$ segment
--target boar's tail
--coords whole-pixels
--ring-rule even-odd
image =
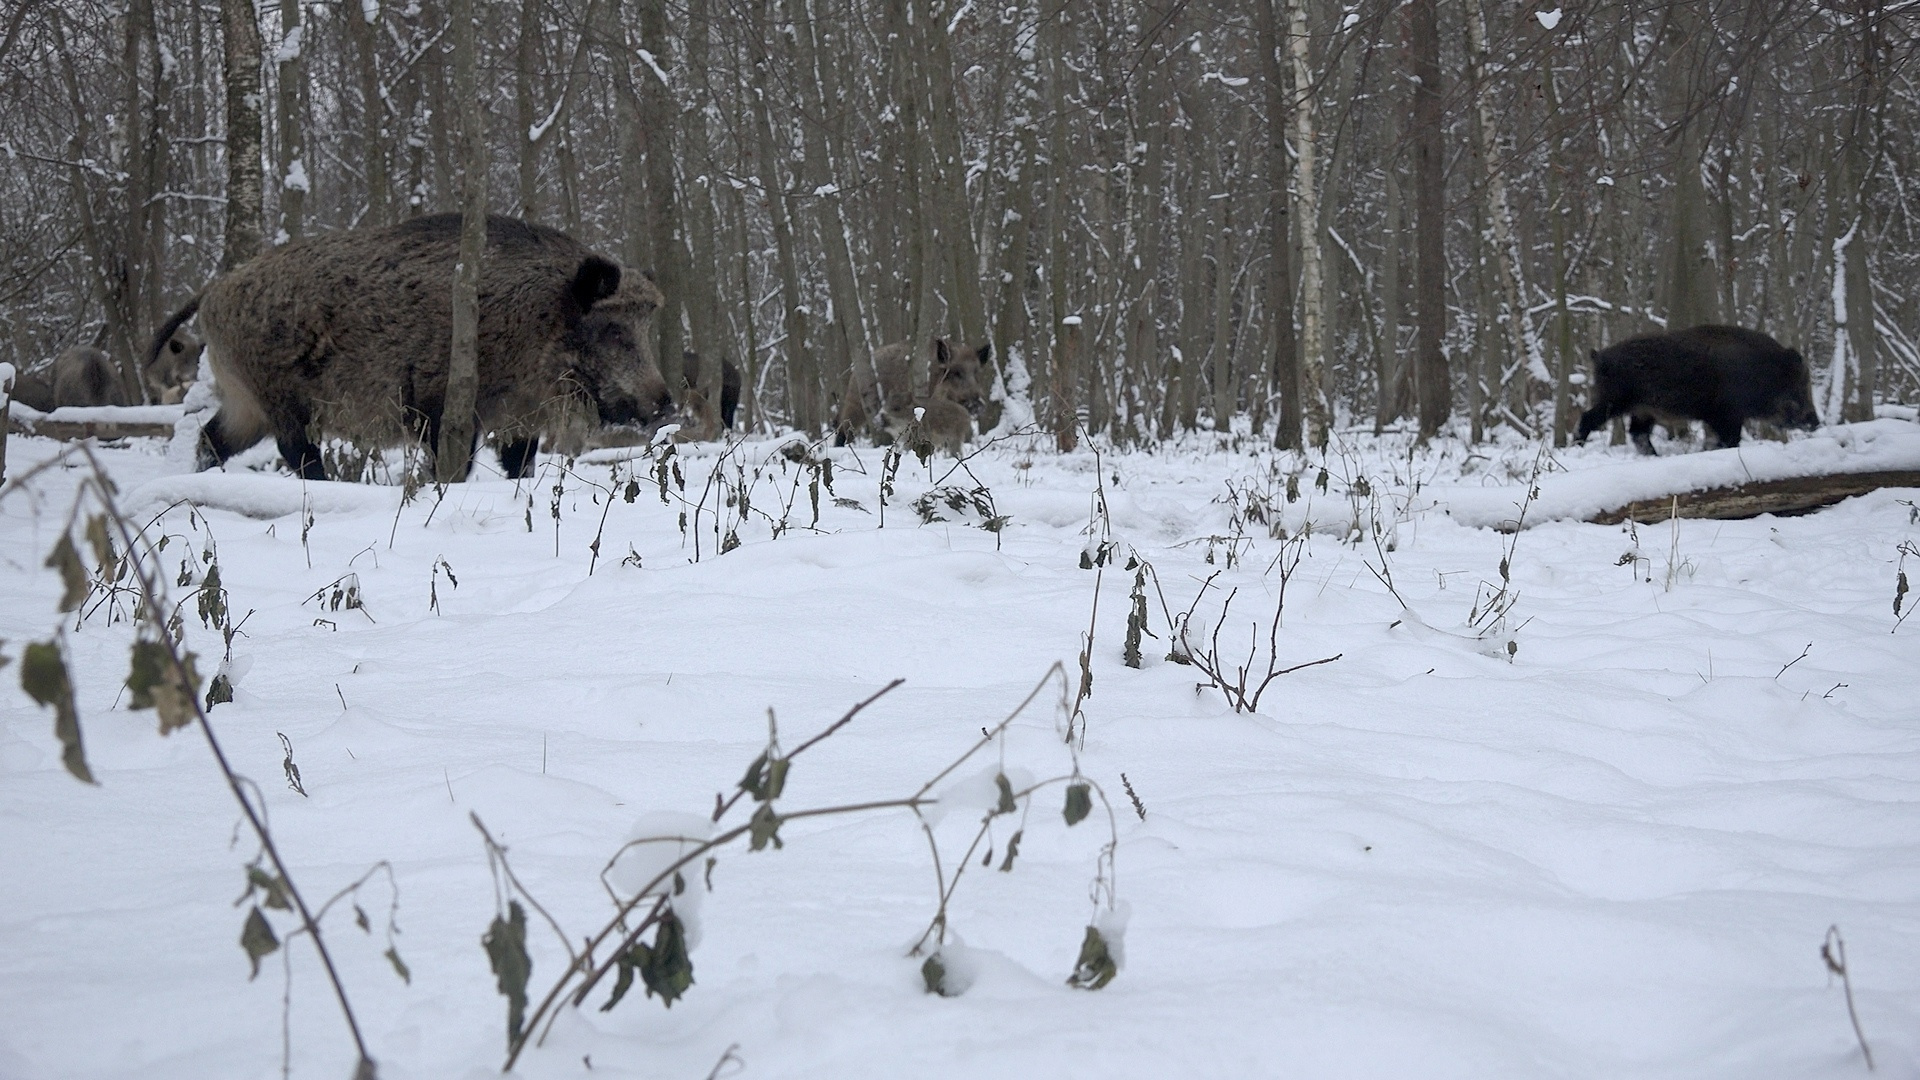
[[[142,370],[151,367],[156,361],[162,349],[180,327],[195,316],[201,303],[202,294],[196,294],[177,312],[169,318],[157,329],[144,359]]]

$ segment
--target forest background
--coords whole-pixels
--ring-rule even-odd
[[[552,225],[655,275],[669,303],[657,323],[657,355],[724,356],[747,373],[746,423],[824,431],[849,368],[882,343],[942,336],[994,344],[1000,399],[1072,442],[1081,430],[1132,445],[1247,419],[1280,447],[1323,442],[1332,425],[1458,427],[1475,442],[1500,425],[1563,444],[1581,407],[1586,350],[1637,333],[1715,321],[1762,328],[1809,356],[1823,418],[1855,420],[1920,388],[1920,251],[1909,193],[1920,107],[1912,66],[1920,6],[1910,2],[1536,2],[1124,0],[350,0],[8,0],[0,53],[0,359],[31,370],[71,344],[100,341],[128,367],[156,326],[221,269],[273,242],[460,207],[467,159],[484,155],[489,208]],[[453,61],[463,26],[476,28],[469,71]]]

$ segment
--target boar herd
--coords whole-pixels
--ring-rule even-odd
[[[462,219],[443,213],[395,225],[322,234],[270,250],[214,280],[160,327],[139,371],[149,400],[177,403],[196,376],[203,349],[221,405],[202,430],[198,464],[208,469],[271,435],[289,469],[308,479],[325,478],[318,441],[332,436],[381,445],[415,439],[432,459],[442,421],[448,380],[452,282]],[[647,344],[651,316],[665,302],[650,274],[631,272],[559,231],[504,216],[489,216],[480,284],[475,437],[489,440],[507,477],[530,477],[540,445],[573,453],[611,425],[650,431],[674,418],[705,417],[690,428],[705,438],[733,425],[743,386],[739,367],[722,359],[717,405],[699,398],[700,357],[687,351],[667,381]],[[1654,424],[1681,431],[1699,419],[1721,447],[1738,446],[1748,420],[1807,430],[1817,426],[1808,366],[1800,353],[1755,330],[1709,325],[1629,339],[1592,353],[1591,406],[1579,418],[1578,441],[1623,415],[1637,449],[1651,455]],[[993,384],[991,344],[967,349],[935,337],[920,350],[900,341],[853,362],[833,422],[836,446],[863,435],[878,443],[904,439],[961,454]],[[69,349],[16,386],[15,399],[34,408],[130,404],[122,369],[97,343]]]

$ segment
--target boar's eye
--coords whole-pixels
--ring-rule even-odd
[[[599,331],[597,336],[599,344],[603,347],[610,349],[629,349],[633,347],[633,341],[625,326],[617,323],[610,323]]]

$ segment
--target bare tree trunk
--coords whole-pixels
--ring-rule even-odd
[[[1279,448],[1298,448],[1301,435],[1301,377],[1293,318],[1292,238],[1286,178],[1291,171],[1286,150],[1285,118],[1292,114],[1281,53],[1282,43],[1273,0],[1255,0],[1255,24],[1267,110],[1266,151],[1264,165],[1269,191],[1268,265],[1266,307],[1272,353],[1270,387],[1279,394],[1279,418],[1274,438]],[[1265,415],[1265,393],[1261,393],[1254,404],[1256,422]]]
[[[1069,42],[1068,1],[1058,0],[1043,19],[1042,44],[1047,72],[1049,128],[1047,162],[1047,282],[1052,340],[1048,358],[1049,382],[1048,415],[1060,452],[1071,451],[1077,443],[1077,356],[1081,321],[1072,311],[1071,253],[1068,238],[1071,213],[1070,194],[1074,189],[1074,171],[1070,155],[1066,89],[1072,71],[1066,54]]]
[[[1678,39],[1667,60],[1673,108],[1679,114],[1679,131],[1675,144],[1674,175],[1666,297],[1668,328],[1676,330],[1716,320],[1716,290],[1704,271],[1708,210],[1702,176],[1704,147],[1701,130],[1706,118],[1694,115],[1702,92],[1697,83],[1703,77],[1695,72],[1699,50],[1692,44],[1698,29],[1687,5],[1675,5],[1671,32]]]
[[[1054,431],[1057,449],[1063,453],[1071,451],[1077,446],[1077,417],[1070,406],[1074,398],[1081,341],[1082,320],[1076,314],[1060,319],[1056,329],[1056,347],[1051,366],[1053,379],[1052,396],[1056,406],[1066,404],[1067,408],[1057,411],[1054,418]]]
[[[639,0],[638,23],[642,63],[639,77],[641,127],[645,144],[644,161],[647,185],[647,226],[657,283],[666,301],[653,317],[658,363],[663,367],[680,362],[684,346],[681,305],[685,295],[684,234],[676,188],[674,134],[679,109],[663,76],[670,59],[666,26],[665,0]],[[682,380],[668,380],[678,399]]]
[[[1400,355],[1400,331],[1403,308],[1401,267],[1404,238],[1404,201],[1402,197],[1398,156],[1393,154],[1385,163],[1385,222],[1380,290],[1382,297],[1382,326],[1377,357],[1377,395],[1375,425],[1376,435],[1405,414],[1407,407],[1407,366]]]
[[[1568,443],[1572,430],[1571,377],[1573,365],[1571,316],[1568,308],[1567,289],[1569,266],[1567,243],[1568,194],[1561,180],[1563,165],[1560,140],[1556,137],[1549,143],[1547,168],[1548,212],[1552,219],[1552,240],[1554,255],[1555,348],[1552,427],[1552,446],[1564,448]],[[1552,124],[1559,118],[1560,106],[1553,63],[1553,51],[1543,52],[1540,77],[1548,123]]]
[[[1876,29],[1880,21],[1880,0],[1858,0],[1856,24],[1860,29],[1857,90],[1842,155],[1842,196],[1850,211],[1852,239],[1845,250],[1845,334],[1855,379],[1852,396],[1841,413],[1850,423],[1873,419],[1881,345],[1875,321],[1875,304],[1869,265],[1871,238],[1875,235],[1871,221],[1873,182],[1880,157],[1879,103],[1882,72]]]
[[[447,383],[441,418],[436,459],[436,478],[442,483],[459,482],[467,477],[478,432],[476,428],[478,296],[486,236],[488,154],[482,100],[477,77],[474,0],[449,0],[449,16],[453,50],[454,94],[459,106],[463,167],[461,232],[459,252],[452,283],[452,326]]]
[[[1407,7],[1412,74],[1414,78],[1412,139],[1415,163],[1416,295],[1415,371],[1421,439],[1432,438],[1449,419],[1452,401],[1447,359],[1442,346],[1446,330],[1445,193],[1443,146],[1444,125],[1436,0],[1409,0]]]
[[[696,388],[704,401],[717,408],[721,398],[722,368],[729,355],[720,330],[717,209],[715,185],[718,181],[707,126],[707,110],[714,94],[708,76],[711,32],[711,0],[689,0],[685,34],[690,100],[681,118],[689,179],[689,266],[685,304],[689,315],[692,349],[702,359]]]
[[[514,141],[518,170],[518,216],[530,221],[538,219],[538,176],[537,137],[541,118],[536,115],[534,80],[539,61],[539,47],[542,34],[540,15],[542,6],[539,0],[521,0],[515,56],[515,86],[516,128]]]
[[[1010,233],[1005,260],[1002,266],[994,342],[1003,372],[1017,348],[1030,377],[1027,392],[1030,405],[1039,406],[1043,397],[1036,382],[1030,380],[1039,376],[1034,351],[1026,346],[1029,324],[1026,293],[1032,276],[1029,264],[1034,212],[1033,189],[1039,154],[1037,121],[1030,117],[1014,134],[1015,150],[1008,168],[1006,228]],[[1029,72],[1024,77],[1030,85],[1038,82],[1037,74]]]
[[[252,0],[221,0],[226,101],[227,204],[221,271],[230,270],[255,256],[263,249],[263,203],[261,94],[262,40]]]
[[[302,54],[305,45],[299,0],[280,0],[281,43],[275,57],[277,64],[277,183],[279,187],[279,227],[276,242],[283,242],[299,238],[303,230],[304,202],[309,183],[302,143],[301,105],[305,82]]]
[[[810,11],[811,0],[786,0],[787,14],[797,49],[795,59],[802,102],[816,122],[804,123],[805,162],[812,170],[805,179],[817,196],[812,201],[816,240],[824,256],[831,313],[823,328],[826,339],[821,358],[821,379],[830,395],[844,386],[854,358],[867,356],[870,351],[842,206],[841,165],[827,139],[826,120],[829,108],[841,108],[838,103],[828,106],[823,65],[833,61],[821,56],[821,47]]]
[[[951,279],[952,310],[947,321],[962,342],[974,344],[986,339],[987,325],[979,276],[979,254],[971,217],[966,182],[967,168],[961,131],[960,107],[954,90],[954,66],[945,19],[931,12],[919,21],[928,91],[927,133],[939,237]]]
[[[1313,77],[1305,0],[1287,0],[1289,23],[1288,38],[1296,96],[1293,115],[1295,131],[1297,220],[1303,224],[1300,233],[1302,284],[1300,388],[1304,416],[1306,446],[1324,449],[1330,435],[1330,410],[1325,387],[1325,335],[1323,329],[1325,295],[1315,170],[1317,157],[1317,90]]]
[[[390,205],[391,197],[386,156],[385,104],[381,95],[377,28],[379,4],[347,2],[345,17],[358,59],[357,71],[361,101],[361,139],[368,196],[363,224],[377,226],[389,223],[392,219]]]
[[[800,285],[788,200],[777,166],[773,125],[768,99],[770,88],[769,58],[763,52],[753,65],[752,95],[759,178],[773,230],[784,315],[786,368],[790,417],[793,427],[809,435],[819,430],[818,381],[809,342],[809,320]],[[753,22],[756,42],[771,48],[771,39],[766,33],[766,12],[756,7]]]
[[[1231,317],[1235,294],[1234,272],[1236,227],[1231,215],[1231,200],[1222,198],[1214,203],[1212,232],[1216,239],[1213,273],[1213,338],[1211,347],[1213,404],[1213,427],[1218,432],[1229,432],[1236,405],[1238,384],[1234,377],[1235,347]],[[1253,381],[1253,393],[1264,393],[1266,389],[1255,375],[1263,372],[1265,364],[1255,362],[1247,374]]]

